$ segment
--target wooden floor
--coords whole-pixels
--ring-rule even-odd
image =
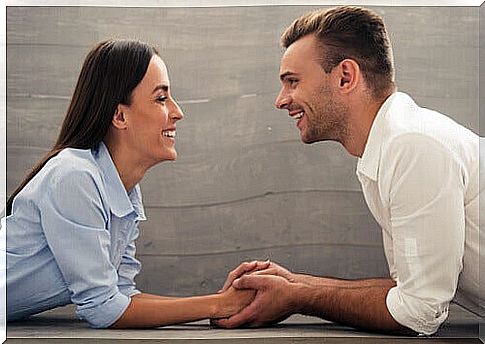
[[[449,318],[436,335],[431,337],[414,338],[390,336],[361,332],[316,318],[300,316],[292,316],[284,322],[273,327],[258,329],[243,329],[227,330],[211,328],[208,321],[204,321],[149,330],[98,330],[89,328],[85,323],[78,320],[74,316],[72,307],[67,307],[35,316],[26,321],[9,323],[7,327],[7,343],[149,343],[169,343],[173,342],[178,344],[195,343],[262,343],[266,344],[305,343],[336,343],[340,344],[355,343],[364,344],[369,343],[395,343],[400,344],[421,342],[432,343],[451,343],[462,344],[481,343],[479,339],[479,319],[475,316],[457,305],[451,305]]]

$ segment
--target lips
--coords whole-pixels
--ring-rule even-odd
[[[298,120],[302,118],[304,114],[304,111],[303,110],[299,110],[297,111],[291,112],[290,111],[289,116],[296,120]]]
[[[176,130],[174,129],[169,129],[162,131],[162,136],[171,138],[175,138],[176,134]]]
[[[162,136],[169,137],[175,137],[176,133],[176,131],[174,130],[166,130],[162,131]]]
[[[292,110],[289,112],[289,116],[295,120],[297,121],[296,124],[296,125],[300,130],[303,129],[299,126],[301,126],[302,118],[303,118],[305,114],[304,110],[298,109],[296,110]]]

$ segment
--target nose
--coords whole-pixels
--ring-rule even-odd
[[[183,119],[184,115],[182,110],[178,104],[174,99],[173,101],[173,106],[171,109],[170,114],[170,118],[175,122],[179,120]]]
[[[290,96],[289,95],[286,91],[284,87],[282,87],[275,101],[275,107],[279,109],[286,109],[289,105],[291,102]]]

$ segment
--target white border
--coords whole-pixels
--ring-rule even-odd
[[[218,7],[241,6],[260,6],[283,5],[346,5],[350,4],[368,6],[469,6],[480,6],[485,0],[372,0],[348,1],[337,0],[329,1],[316,0],[310,1],[280,0],[253,1],[255,0],[233,0],[229,1],[225,0],[101,0],[80,0],[76,1],[48,0],[5,0],[6,6],[102,6],[125,7]]]
[[[1,78],[0,87],[0,219],[3,215],[6,202],[6,8],[4,4],[1,9],[0,16],[0,80]],[[6,230],[0,223],[0,344],[6,340],[6,253]]]
[[[474,6],[480,7],[485,0],[462,0],[458,1],[444,0],[392,0],[354,1],[350,0],[344,1],[305,1],[283,0],[251,1],[247,0],[232,1],[222,0],[98,0],[86,0],[70,1],[50,0],[6,0],[3,4],[0,16],[0,76],[1,80],[0,87],[0,218],[4,215],[3,210],[6,203],[6,6],[96,6],[119,7],[217,7],[240,6],[261,6],[284,5],[345,5],[343,4],[370,6]],[[6,340],[6,268],[5,251],[6,243],[5,228],[0,227],[0,344]]]

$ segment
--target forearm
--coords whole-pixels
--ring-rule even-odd
[[[162,326],[199,320],[207,318],[213,318],[217,317],[219,295],[213,295],[179,298],[162,297],[154,295],[149,295],[139,294],[132,297],[130,304],[121,317],[111,328],[138,328],[142,327],[146,328]]]
[[[132,296],[138,298],[150,299],[167,300],[171,300],[178,299],[178,297],[166,296],[162,296],[153,294],[145,293],[142,293]]]
[[[387,278],[375,278],[371,279],[351,280],[332,278],[319,277],[310,275],[302,274],[293,274],[295,282],[303,283],[309,285],[319,287],[336,287],[343,288],[382,287],[391,287],[395,286],[395,282],[391,279]]]
[[[315,316],[361,329],[374,331],[387,332],[398,332],[404,334],[412,334],[412,332],[395,321],[390,314],[386,305],[386,297],[389,290],[396,284],[391,280],[376,280],[346,281],[338,280],[324,279],[320,281],[313,280],[316,285],[298,283],[298,290],[297,294],[300,300],[300,305],[299,313],[307,315]]]

